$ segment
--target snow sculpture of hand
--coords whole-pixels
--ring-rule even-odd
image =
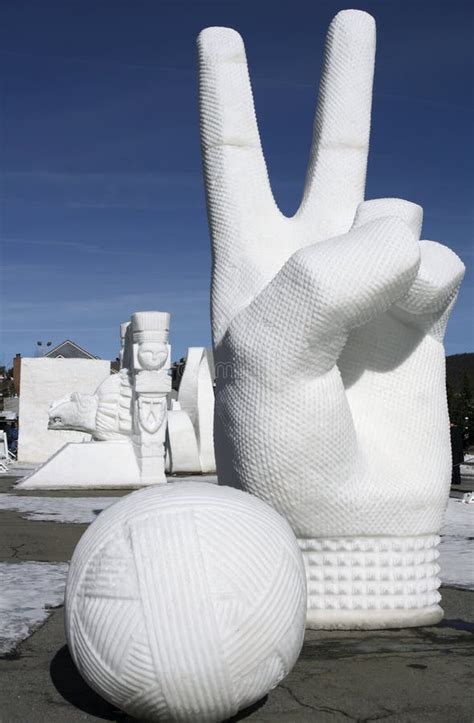
[[[219,483],[240,487],[265,499],[288,518],[299,538],[308,577],[308,627],[389,627],[435,623],[442,617],[438,594],[437,537],[449,490],[450,455],[442,338],[465,268],[454,253],[433,241],[418,241],[422,212],[417,205],[392,198],[363,202],[369,135],[375,40],[375,21],[364,12],[345,11],[338,14],[329,28],[309,166],[302,204],[293,218],[284,217],[274,202],[259,139],[243,42],[235,31],[224,28],[206,28],[199,37],[201,134],[213,255],[212,317],[217,377],[215,439]]]

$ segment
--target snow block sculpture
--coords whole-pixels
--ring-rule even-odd
[[[329,27],[307,179],[301,206],[292,218],[285,217],[274,203],[260,142],[243,42],[235,31],[225,28],[207,28],[199,36],[201,137],[213,253],[212,318],[216,371],[215,447],[219,483],[246,489],[270,503],[290,521],[304,554],[308,583],[308,627],[371,628],[432,624],[441,618],[437,556],[438,536],[450,484],[450,449],[445,385],[444,332],[465,268],[451,250],[432,241],[419,241],[423,211],[417,205],[397,199],[363,201],[368,150],[375,46],[374,18],[363,12],[350,10],[339,13]]]
[[[48,430],[77,430],[88,434],[97,441],[123,440],[125,436],[130,438],[132,431],[132,401],[133,389],[132,376],[129,369],[121,369],[119,373],[111,375],[97,388],[93,394],[86,394],[74,392],[62,398],[50,402]]]
[[[170,351],[168,343],[169,314],[160,312],[138,312],[133,314],[130,322],[121,325],[121,362],[128,364],[118,374],[110,376],[98,387],[94,394],[82,394],[75,392],[50,404],[48,429],[53,430],[77,430],[90,434],[95,442],[66,445],[43,465],[16,486],[23,489],[96,488],[100,489],[126,487],[134,488],[152,484],[166,483],[165,470],[165,441],[167,421],[167,395],[171,389],[170,366]]]
[[[102,442],[68,443],[54,455],[44,464],[16,484],[16,489],[24,490],[83,489],[137,489],[143,486],[140,476],[140,469],[130,441],[124,438]]]
[[[20,462],[42,464],[68,442],[77,442],[90,439],[90,433],[81,427],[78,431],[65,430],[52,432],[48,426],[49,420],[48,410],[52,399],[61,398],[75,391],[85,395],[91,394],[100,384],[110,379],[110,361],[94,359],[23,358],[21,366],[21,393],[19,403],[19,427],[18,458]]]
[[[167,412],[167,448],[166,471],[170,473],[215,473],[215,462],[213,436],[214,392],[206,349],[202,347],[189,347],[184,372],[179,388],[178,399],[171,402],[171,409]],[[51,403],[49,429],[73,429],[88,432],[96,440],[101,441],[129,439],[132,435],[133,419],[138,419],[138,410],[134,417],[132,400],[134,373],[132,325],[121,324],[121,347],[120,356],[122,367],[119,373],[113,376],[98,388],[94,395],[74,394]],[[163,376],[165,389],[170,390],[170,378]],[[170,357],[168,352],[166,372],[169,368]],[[166,411],[162,394],[162,412]],[[160,429],[166,428],[164,423]]]
[[[164,335],[165,329],[134,330],[133,325],[155,323],[153,315],[161,312],[141,312],[132,316],[132,322],[121,324],[121,368],[118,374],[111,375],[91,394],[72,393],[50,404],[48,429],[53,430],[77,430],[91,435],[94,442],[66,445],[41,466],[16,486],[23,489],[95,488],[99,489],[134,488],[165,481],[164,472],[172,474],[215,474],[213,435],[214,393],[206,348],[194,347],[189,349],[177,400],[171,400],[171,409],[167,409],[171,384],[168,372],[170,364],[170,346],[157,338]],[[141,417],[146,423],[161,421],[154,437],[142,427]],[[146,455],[141,457],[140,434],[147,435],[147,442],[154,439],[155,448],[144,446]],[[169,325],[169,316],[162,314],[158,324]],[[164,364],[161,368],[151,369],[150,363]],[[151,385],[146,393],[144,383]],[[159,378],[153,373],[158,371],[162,374]],[[153,451],[154,457],[146,456]],[[142,351],[138,354],[140,342]],[[163,449],[166,453],[163,463]]]
[[[234,489],[205,484],[183,482],[137,491],[105,510],[82,536],[72,558],[66,592],[66,628],[69,648],[82,677],[104,698],[140,720],[188,721],[192,723],[222,721],[261,698],[284,678],[297,660],[303,641],[306,606],[306,587],[304,566],[298,544],[288,523],[270,507],[258,499]]]
[[[207,474],[215,473],[216,465],[215,461],[213,433],[214,417],[214,398],[213,381],[211,377],[207,350],[202,347],[189,347],[183,375],[179,386],[178,399],[169,413],[169,424],[168,429],[169,437],[170,471],[182,472],[187,470],[185,460],[191,462],[190,455],[194,455],[195,447],[197,452],[197,458],[193,460],[189,471]],[[194,443],[189,437],[194,434]]]
[[[201,465],[198,446],[195,429],[188,414],[182,410],[178,400],[171,400],[172,406],[168,413],[168,428],[167,433],[168,437],[167,452],[167,472],[171,474],[176,473],[187,473],[191,474],[201,471]]]

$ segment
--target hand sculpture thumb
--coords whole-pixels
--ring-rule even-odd
[[[352,229],[348,234],[298,251],[250,306],[236,316],[221,346],[232,357],[234,375],[220,382],[215,432],[220,482],[245,488],[267,500],[288,517],[298,535],[307,567],[309,595],[308,624],[318,627],[375,627],[426,624],[438,621],[442,614],[438,604],[437,535],[449,485],[444,389],[444,353],[440,341],[464,271],[461,261],[448,249],[435,242],[416,242],[421,224],[421,208],[393,198],[361,203]],[[388,367],[372,377],[366,368],[360,382],[349,379],[355,363],[370,369],[372,351],[383,355]],[[395,444],[402,424],[419,449],[419,464],[409,444],[404,444],[405,464],[400,463],[401,450]],[[391,372],[391,344],[406,355]],[[431,457],[423,457],[422,442],[426,437]],[[376,427],[388,426],[388,439]],[[399,395],[399,410],[393,400]]]

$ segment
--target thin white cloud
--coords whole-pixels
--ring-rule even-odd
[[[64,247],[71,248],[83,251],[87,251],[95,253],[99,252],[110,253],[111,249],[104,249],[98,245],[77,241],[73,241],[54,239],[34,239],[11,237],[2,237],[2,244],[8,244],[16,246],[21,245],[33,246]]]
[[[181,291],[161,288],[155,292],[136,293],[115,295],[104,298],[59,299],[38,301],[34,299],[28,300],[7,300],[3,310],[3,318],[8,321],[8,327],[3,328],[4,333],[19,333],[29,331],[61,331],[68,329],[73,331],[102,329],[110,331],[113,321],[117,324],[132,313],[139,310],[160,309],[170,311],[173,317],[173,326],[190,325],[202,320],[203,310],[209,304],[209,293],[206,287],[188,290],[185,294]],[[104,321],[111,319],[109,326],[104,326]],[[81,326],[76,326],[78,319]],[[86,324],[90,320],[90,327]]]
[[[203,208],[204,202],[201,172],[158,171],[150,173],[79,172],[75,173],[42,169],[8,170],[3,172],[3,201],[25,203],[29,205],[60,205],[72,208],[129,208],[136,209]]]
[[[118,256],[148,258],[158,259],[160,255],[159,249],[152,251],[140,248],[140,244],[136,242],[127,248],[127,244],[122,245],[118,245],[113,241],[109,241],[110,246],[102,246],[98,244],[92,244],[87,242],[58,239],[38,239],[15,237],[10,237],[1,238],[0,246],[8,244],[15,247],[22,246],[30,246],[53,247],[57,249],[64,248],[70,251],[74,250],[89,254],[111,256],[115,257]],[[169,239],[169,243],[179,244],[177,240]],[[147,243],[146,238],[143,243]]]
[[[195,79],[195,68],[181,68],[156,64],[134,63],[125,62],[114,59],[92,58],[60,54],[42,53],[35,53],[23,51],[15,51],[7,49],[1,49],[0,53],[9,56],[31,58],[36,61],[44,59],[51,60],[60,60],[62,64],[64,62],[76,63],[101,67],[124,68],[143,71],[144,70],[159,71],[168,74],[174,74],[180,77]]]

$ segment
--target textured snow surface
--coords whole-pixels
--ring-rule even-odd
[[[16,646],[34,632],[46,619],[48,615],[47,608],[56,607],[63,604],[68,563],[25,562],[23,563],[0,563],[0,655],[4,655],[14,650]]]

